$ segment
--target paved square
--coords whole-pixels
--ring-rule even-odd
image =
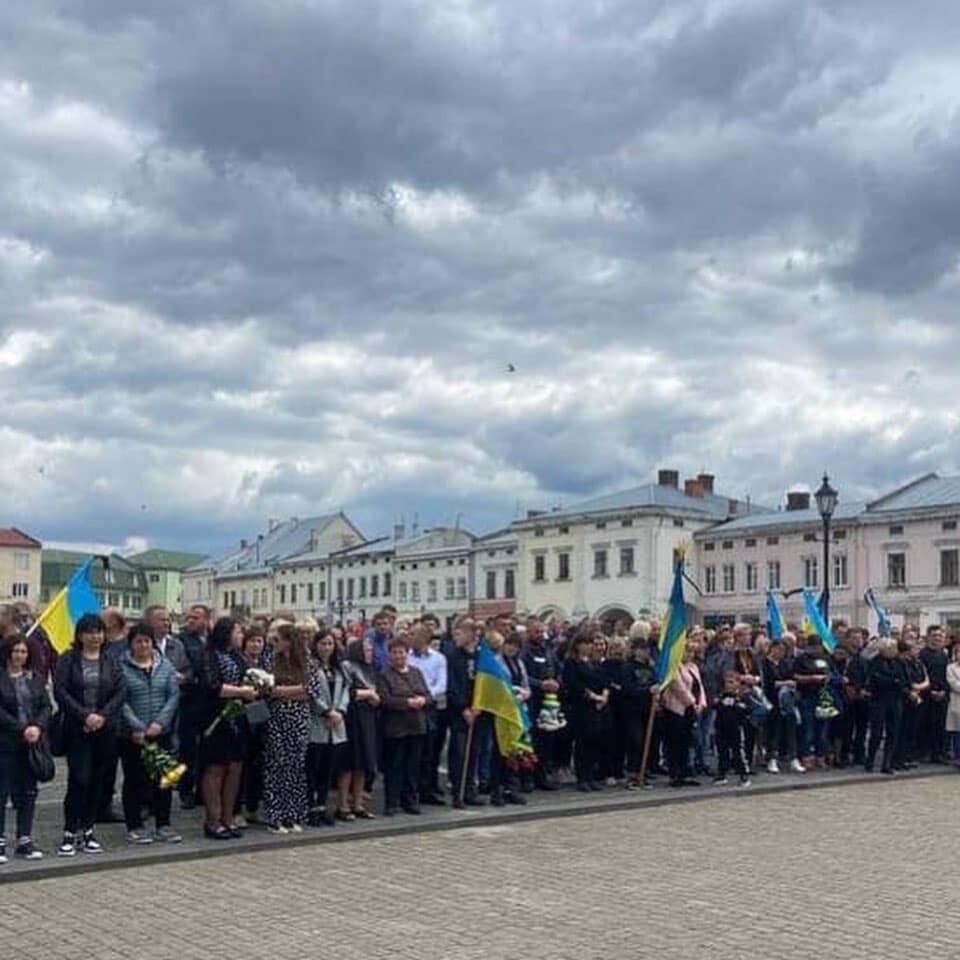
[[[761,796],[746,795],[680,805],[389,838],[366,839],[26,882],[6,887],[0,921],[2,955],[31,960],[130,958],[177,960],[217,957],[303,960],[306,956],[440,960],[642,957],[722,959],[809,956],[832,960],[867,957],[918,960],[960,957],[960,931],[953,907],[960,872],[956,858],[957,777],[937,778]]]

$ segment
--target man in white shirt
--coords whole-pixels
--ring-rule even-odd
[[[420,622],[411,631],[412,648],[408,664],[421,672],[430,695],[431,701],[426,710],[427,732],[421,755],[420,776],[420,803],[443,806],[444,801],[438,778],[438,763],[440,751],[436,742],[438,735],[438,714],[446,709],[447,677],[447,658],[431,647],[432,629],[431,624]]]

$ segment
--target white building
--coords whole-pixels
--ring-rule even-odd
[[[671,588],[676,548],[684,541],[692,545],[692,535],[723,520],[756,510],[751,504],[713,493],[714,476],[705,473],[686,481],[681,492],[677,470],[660,470],[657,482],[577,504],[569,508],[543,513],[531,511],[525,519],[511,524],[519,544],[518,585],[518,607],[540,617],[577,618],[588,615],[611,621],[622,618],[632,620],[639,614],[659,615],[665,607]]]
[[[307,612],[315,605],[307,599],[329,591],[329,564],[327,558],[333,553],[363,540],[362,532],[341,512],[311,517],[269,522],[267,531],[251,541],[241,540],[239,548],[224,556],[188,569],[181,575],[183,610],[196,602],[211,606],[215,614],[269,615],[281,608]]]
[[[517,592],[517,581],[519,565],[519,537],[513,529],[505,528],[477,538],[473,545],[471,602],[470,607],[471,615],[481,619],[512,614],[518,609]]]
[[[831,524],[829,585],[831,617],[875,629],[875,618],[862,598],[871,587],[895,624],[908,620],[924,628],[933,622],[960,628],[960,478],[928,474],[869,503],[839,503]],[[815,508],[810,508],[809,495],[789,494],[787,508],[775,513],[740,517],[700,531],[696,534],[698,582],[705,593],[696,599],[698,612],[706,624],[735,619],[765,621],[766,589],[789,591],[806,585],[819,593],[823,585],[822,521]],[[781,601],[781,608],[788,622],[802,619],[802,600],[797,595]]]
[[[442,621],[448,617],[467,612],[470,608],[474,535],[457,527],[438,527],[396,543],[393,561],[396,605],[399,614],[414,615],[429,612],[436,614]]]

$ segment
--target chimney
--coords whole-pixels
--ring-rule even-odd
[[[546,511],[533,509],[528,509],[526,513],[527,519],[532,519],[543,515]]]
[[[240,546],[241,550],[243,550],[247,549],[248,545],[248,541],[247,540],[242,538],[240,541]]]
[[[684,493],[688,496],[695,498],[702,498],[704,495],[704,491],[701,482],[696,478],[685,479],[684,486]]]
[[[671,487],[675,489],[679,489],[679,471],[670,469],[659,469],[657,477],[657,485],[664,487]]]
[[[714,490],[714,483],[715,477],[713,474],[705,473],[699,473],[697,478],[705,494],[713,494]]]
[[[319,530],[316,528],[310,528],[309,548],[312,552],[318,550],[319,540]]]
[[[415,512],[413,519],[412,526],[412,536],[415,537],[419,534],[419,518],[418,513]]]
[[[787,491],[787,504],[786,509],[789,511],[806,510],[810,509],[810,493],[807,491]]]
[[[402,519],[401,522],[394,524],[394,540],[397,541],[403,540],[405,536],[405,523]]]

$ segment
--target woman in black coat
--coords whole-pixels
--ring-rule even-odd
[[[76,624],[74,648],[59,660],[55,673],[54,694],[63,716],[63,738],[68,768],[68,782],[64,805],[64,834],[57,856],[73,857],[79,849],[86,853],[96,854],[104,851],[94,834],[93,827],[100,804],[104,770],[115,749],[116,724],[125,700],[125,684],[118,660],[103,653],[105,635],[103,622],[98,615],[86,614]]]
[[[38,742],[48,726],[50,715],[50,704],[44,684],[32,675],[30,649],[24,636],[15,635],[8,638],[0,648],[0,864],[6,863],[5,822],[7,801],[11,801],[17,813],[17,834],[15,853],[17,857],[30,860],[40,859],[43,855],[31,839],[37,793],[36,780],[28,759],[28,746]]]
[[[574,640],[572,650],[563,667],[563,686],[568,713],[575,738],[574,751],[574,763],[578,792],[600,790],[600,764],[604,755],[604,737],[609,731],[609,694],[608,681],[600,663],[591,660],[592,642],[589,636],[581,635]]]

